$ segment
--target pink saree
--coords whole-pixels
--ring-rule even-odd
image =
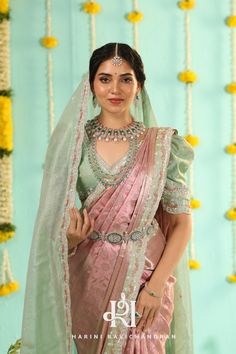
[[[141,333],[137,335],[134,327],[126,327],[120,320],[115,327],[111,327],[110,322],[103,319],[103,314],[111,309],[111,300],[120,301],[121,292],[125,293],[126,301],[137,300],[138,293],[146,281],[150,278],[162,255],[165,246],[168,227],[168,213],[164,211],[160,202],[165,183],[167,166],[169,158],[171,137],[175,133],[175,129],[169,128],[149,128],[146,136],[139,148],[136,161],[127,178],[116,187],[103,188],[99,183],[94,192],[89,196],[85,202],[88,212],[95,220],[94,230],[107,234],[111,232],[128,233],[152,223],[152,232],[141,239],[135,241],[130,240],[121,244],[114,244],[104,241],[87,239],[80,244],[74,254],[68,257],[69,266],[72,325],[72,336],[74,340],[79,354],[165,354],[166,341],[170,333],[170,327],[174,306],[174,286],[176,279],[172,274],[167,280],[159,311],[148,334]]]

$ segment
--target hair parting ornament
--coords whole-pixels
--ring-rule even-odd
[[[119,66],[121,65],[123,61],[121,57],[119,56],[118,55],[118,43],[116,43],[115,51],[115,55],[112,59],[112,64],[115,66]]]

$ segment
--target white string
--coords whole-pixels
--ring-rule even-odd
[[[90,23],[91,39],[91,52],[93,52],[96,48],[96,33],[95,20],[95,16],[96,15],[92,14],[90,16]]]
[[[2,271],[2,284],[6,284],[6,275],[7,275],[10,282],[13,282],[14,280],[10,265],[8,250],[5,248],[3,251]]]
[[[139,51],[138,34],[138,25],[137,23],[133,23],[133,33],[134,49],[138,51]],[[138,11],[138,2],[137,0],[133,0],[133,11],[139,12]]]
[[[49,129],[50,137],[54,129],[54,119],[55,121],[54,114],[54,100],[53,79],[53,66],[51,49],[46,49],[48,50],[47,57],[47,68],[48,88],[48,96],[49,116]],[[46,0],[46,36],[49,37],[52,35],[52,26],[51,5],[51,0]]]

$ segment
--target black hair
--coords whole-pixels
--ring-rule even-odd
[[[144,66],[141,58],[137,51],[126,44],[122,43],[118,43],[118,50],[117,55],[121,57],[128,62],[134,71],[137,80],[142,88],[144,84],[146,77],[144,71]],[[97,71],[101,63],[115,56],[116,43],[109,43],[101,47],[94,50],[90,59],[89,66],[89,78],[91,90],[93,91],[93,84],[95,77]]]

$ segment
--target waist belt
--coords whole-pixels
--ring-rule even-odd
[[[93,231],[89,237],[91,239],[95,241],[96,241],[100,240],[109,242],[113,244],[120,244],[124,242],[132,241],[136,241],[142,239],[144,236],[149,235],[156,229],[157,229],[158,224],[155,218],[153,221],[148,225],[140,229],[136,229],[134,230],[130,233],[125,232],[121,233],[117,232],[106,233],[97,231]]]

